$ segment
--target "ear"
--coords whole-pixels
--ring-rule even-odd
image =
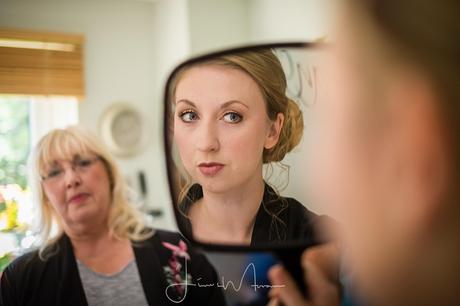
[[[270,149],[274,147],[278,142],[280,135],[284,122],[284,114],[280,113],[278,113],[276,118],[274,121],[270,121],[270,124],[267,136],[266,137],[264,148],[266,149]]]
[[[394,125],[392,133],[394,140],[394,152],[397,159],[395,177],[398,181],[398,202],[394,208],[394,212],[400,216],[393,216],[405,224],[409,233],[420,235],[420,231],[426,232],[431,230],[432,223],[438,219],[438,214],[442,210],[443,198],[447,188],[450,157],[449,156],[448,136],[446,127],[443,123],[441,114],[438,108],[441,98],[431,81],[419,73],[402,74],[391,84],[388,97]]]

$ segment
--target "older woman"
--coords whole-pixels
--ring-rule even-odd
[[[146,226],[142,216],[127,199],[125,182],[114,160],[97,139],[78,126],[52,131],[41,139],[35,150],[33,162],[37,201],[40,205],[41,236],[42,243],[39,249],[19,257],[7,267],[1,279],[0,305],[171,305],[180,302],[186,305],[225,305],[223,296],[217,288],[211,287],[201,288],[188,286],[195,278],[197,271],[201,283],[216,283],[216,274],[205,258],[191,250],[178,234],[162,231],[156,231]]]

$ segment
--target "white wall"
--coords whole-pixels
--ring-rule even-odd
[[[188,5],[191,53],[196,54],[237,46],[250,42],[250,15],[249,6],[250,0],[190,0]]]
[[[195,54],[248,44],[267,42],[300,41],[311,40],[326,37],[329,32],[330,25],[333,19],[338,0],[189,0],[188,8],[189,16],[191,53]]]
[[[154,7],[158,3],[135,1],[103,0],[74,0],[70,1],[54,0],[25,0],[21,1],[11,0],[0,0],[0,26],[5,26],[31,29],[81,33],[85,35],[85,69],[86,97],[79,105],[79,118],[81,123],[97,132],[100,118],[105,109],[114,102],[125,101],[140,109],[152,127],[149,145],[144,152],[132,159],[118,159],[123,171],[131,182],[137,186],[136,174],[140,170],[145,171],[149,187],[149,194],[146,202],[152,207],[169,208],[169,197],[165,177],[165,166],[162,158],[161,121],[161,84],[166,68],[159,71],[157,66],[162,65],[160,54],[164,54],[161,47],[168,32],[177,29],[170,25],[154,24]],[[173,228],[171,216],[168,211],[166,217],[159,219],[156,223],[158,227]],[[164,7],[163,12],[157,12],[156,16],[172,15],[175,8]]]
[[[255,42],[301,41],[318,39],[327,36],[330,30],[330,26],[334,16],[337,0],[251,0],[249,1],[250,21],[250,40]]]
[[[155,92],[154,115],[152,118],[155,124],[155,131],[157,131],[157,139],[161,139],[159,134],[162,134],[164,89],[168,75],[175,66],[188,57],[190,49],[187,4],[187,0],[159,0],[153,2],[152,13],[154,36],[155,71],[157,79],[152,86]],[[161,222],[163,228],[172,229],[177,228],[173,213],[166,175],[166,168],[162,143],[156,141],[154,151],[148,162],[153,163],[157,169],[151,174],[155,175],[155,184],[154,189],[149,188],[165,201],[162,207],[165,215]]]

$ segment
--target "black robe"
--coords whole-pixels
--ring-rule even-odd
[[[325,217],[321,217],[306,209],[306,207],[296,200],[292,198],[284,197],[279,196],[266,182],[265,185],[263,199],[257,213],[251,239],[251,246],[269,245],[290,242],[295,243],[301,241],[307,244],[316,244],[324,241],[322,233],[319,233],[317,223],[322,222]],[[189,238],[192,237],[192,224],[187,216],[189,212],[191,205],[203,197],[202,187],[198,184],[194,184],[188,191],[184,200],[179,204],[180,216],[179,222],[185,237]]]
[[[39,259],[37,251],[30,252],[14,260],[5,270],[2,275],[0,285],[0,306],[26,305],[45,305],[49,306],[58,305],[88,305],[80,278],[73,249],[69,238],[64,234],[57,242],[57,252],[45,261]],[[169,299],[164,292],[171,283],[171,278],[166,271],[172,260],[176,260],[184,269],[185,258],[174,257],[172,250],[164,246],[163,241],[173,245],[178,245],[183,238],[180,234],[157,230],[153,236],[145,241],[132,244],[136,262],[146,299],[149,305],[178,305],[170,301],[184,299],[179,305],[225,305],[224,295],[218,287],[207,287],[187,286],[186,294],[175,292],[173,286],[169,293]],[[205,257],[191,249],[189,245],[182,243],[182,246],[187,245],[187,252],[191,259],[187,261],[188,272],[193,280],[200,279],[201,283],[218,283],[216,272]]]

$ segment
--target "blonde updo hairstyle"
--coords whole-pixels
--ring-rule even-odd
[[[106,169],[108,174],[111,194],[111,202],[107,224],[110,234],[119,239],[127,238],[135,242],[145,240],[153,234],[152,230],[148,228],[142,214],[137,209],[128,199],[128,189],[122,174],[110,153],[93,134],[79,126],[74,126],[63,129],[55,129],[48,133],[39,141],[31,155],[29,160],[31,172],[31,185],[35,202],[39,213],[37,226],[41,241],[39,248],[39,255],[44,261],[55,252],[56,241],[63,235],[64,229],[60,217],[47,198],[42,185],[42,178],[56,160],[72,160],[78,154],[82,155],[93,154],[99,157]]]
[[[277,144],[270,149],[265,149],[263,153],[263,163],[279,162],[283,160],[286,154],[298,145],[302,138],[304,126],[302,113],[297,103],[290,99],[286,95],[287,81],[280,61],[271,49],[257,49],[257,50],[222,56],[205,63],[220,65],[244,71],[256,82],[262,93],[265,102],[267,114],[270,120],[274,121],[280,113],[284,115],[284,121]]]
[[[257,84],[263,96],[266,107],[267,115],[270,120],[275,121],[279,113],[284,115],[284,121],[280,133],[279,139],[275,146],[269,149],[264,149],[262,158],[263,164],[279,163],[281,169],[289,171],[289,167],[280,163],[284,158],[286,154],[295,148],[300,142],[302,138],[304,128],[303,115],[297,103],[286,96],[287,84],[285,73],[279,60],[272,49],[261,48],[248,51],[219,56],[196,64],[191,66],[217,65],[239,70],[244,72],[250,76]],[[277,234],[279,238],[285,237],[286,233],[285,224],[277,216],[289,205],[283,198],[278,195],[279,203],[263,203],[263,207],[273,218],[272,225],[278,226]],[[190,188],[193,184],[192,180],[179,165],[179,171],[181,174],[178,179],[180,187],[179,196],[179,206],[187,198],[187,194]],[[172,101],[175,101],[175,90],[182,76],[190,66],[184,68],[177,73],[170,86]],[[181,206],[181,210],[186,209]]]
[[[177,73],[170,86],[172,101],[175,101],[175,91],[180,80],[184,73],[191,67],[209,65],[218,65],[242,71],[248,74],[257,84],[263,96],[266,107],[267,114],[270,120],[274,121],[280,113],[284,115],[284,121],[277,144],[270,149],[265,149],[263,153],[263,163],[279,162],[283,160],[286,154],[298,145],[302,138],[304,126],[302,112],[296,102],[286,96],[287,83],[286,78],[280,61],[271,49],[262,48],[248,51],[216,57],[190,66],[185,67]]]

